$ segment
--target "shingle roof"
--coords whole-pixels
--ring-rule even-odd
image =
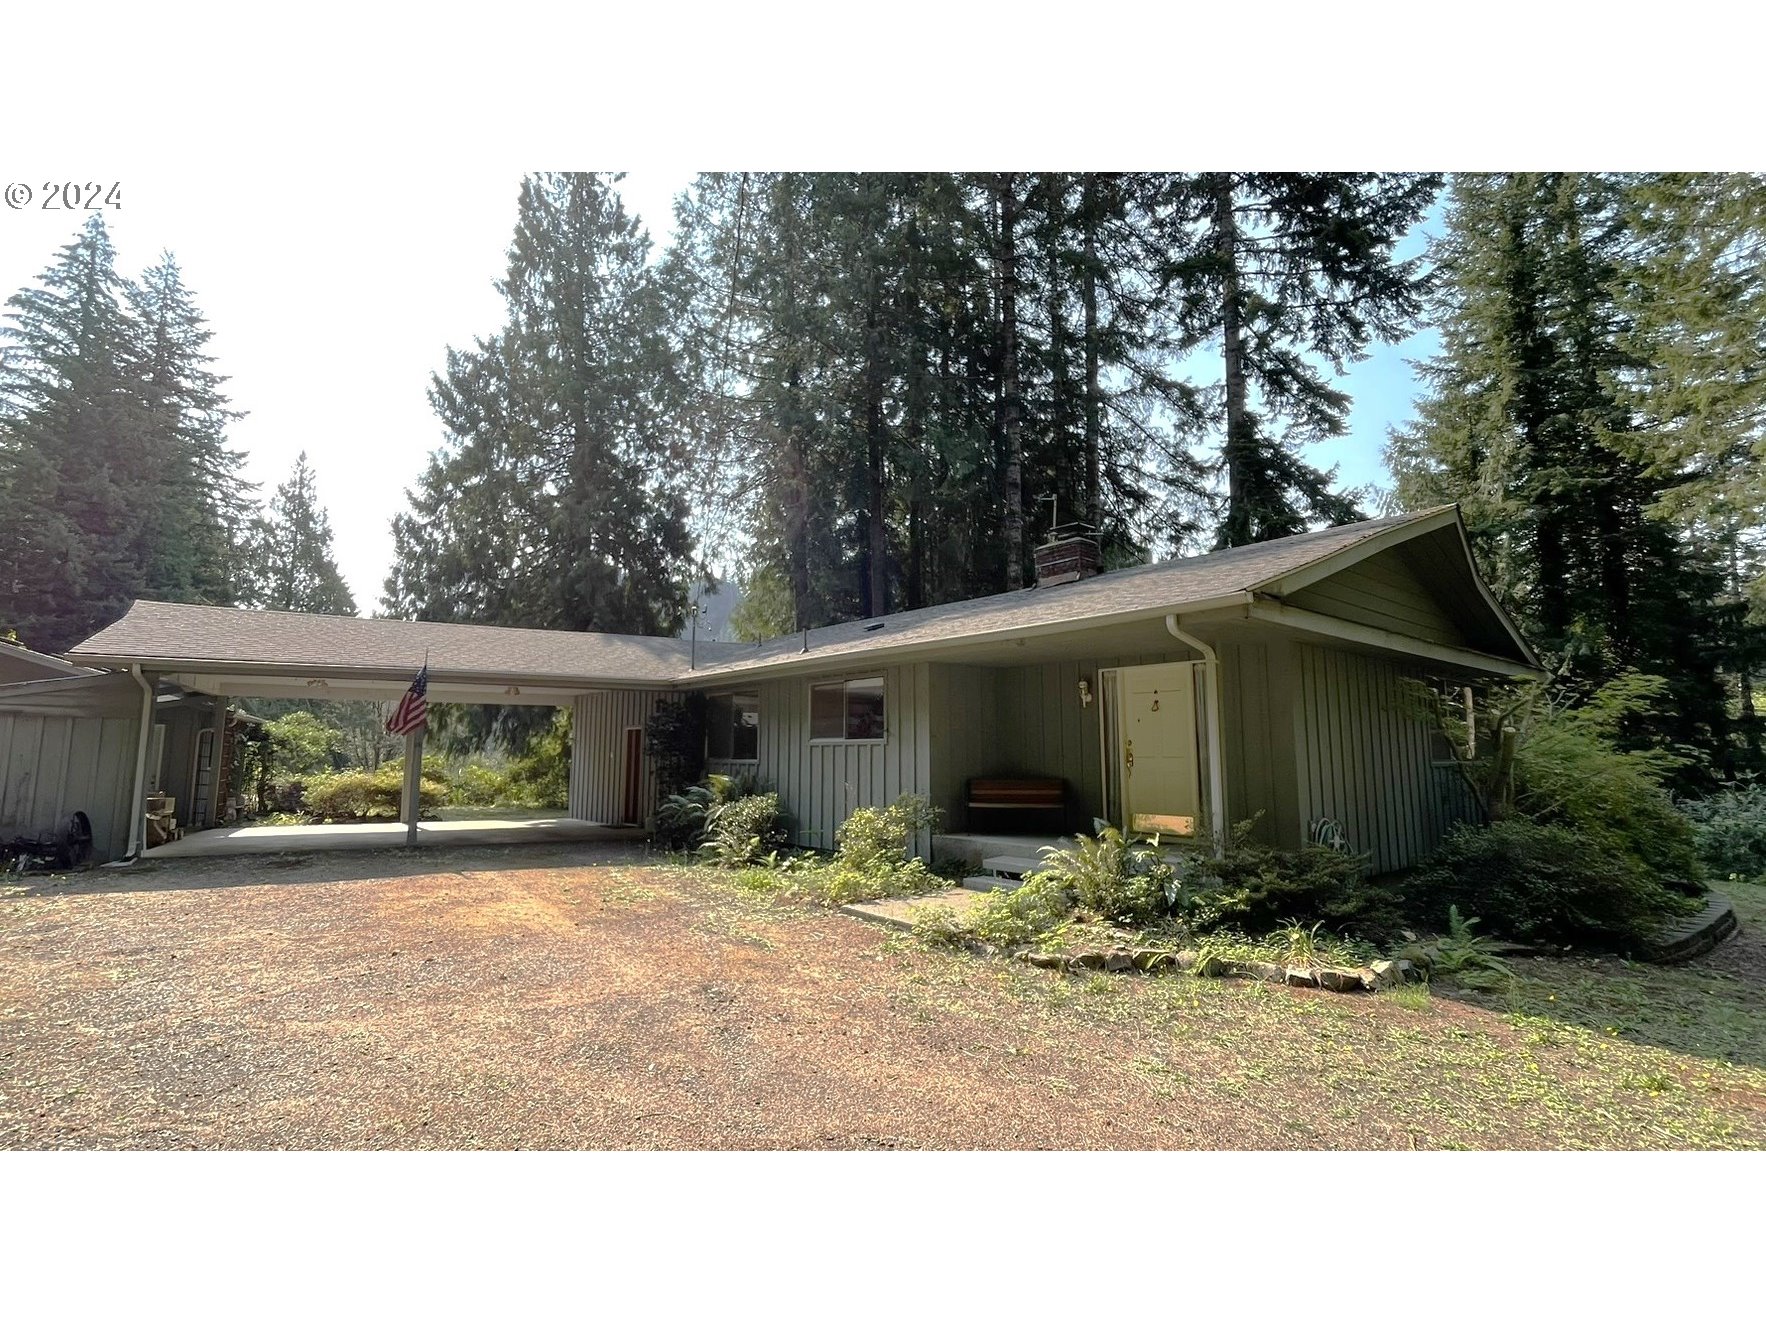
[[[1337,553],[1388,530],[1438,513],[1381,518],[1211,553],[1111,571],[1092,578],[1046,588],[1032,587],[987,597],[897,613],[870,621],[853,621],[808,631],[808,653],[816,658],[858,654],[881,648],[933,643],[1067,624],[1079,625],[1106,618],[1171,611],[1254,588]],[[749,647],[727,661],[700,662],[697,675],[732,674],[804,657],[804,637],[800,634]]]
[[[158,662],[162,669],[214,670],[226,664],[409,674],[428,656],[432,677],[479,677],[568,684],[665,684],[899,648],[1157,614],[1251,590],[1397,527],[1434,515],[1428,513],[1367,521],[1224,551],[1119,570],[1060,586],[1027,589],[810,630],[802,633],[755,645],[699,642],[692,670],[688,641],[655,637],[288,613],[139,601],[117,622],[67,652],[70,659],[99,663]]]
[[[485,675],[539,682],[648,681],[665,683],[688,669],[688,642],[654,637],[296,613],[140,601],[134,602],[123,618],[70,650],[68,658],[90,661],[188,663],[191,669],[212,669],[215,664],[384,672],[408,677],[428,658],[432,677]]]

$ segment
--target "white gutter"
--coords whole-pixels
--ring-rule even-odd
[[[141,851],[144,821],[146,765],[150,734],[153,723],[154,688],[145,680],[140,664],[130,665],[129,672],[143,691],[143,699],[134,774],[129,840],[124,862],[133,862]]]
[[[1181,628],[1177,613],[1167,613],[1164,618],[1166,629],[1175,638],[1202,655],[1207,682],[1204,706],[1208,737],[1210,830],[1217,853],[1224,852],[1229,841],[1222,730],[1223,707],[1219,660],[1212,646]]]

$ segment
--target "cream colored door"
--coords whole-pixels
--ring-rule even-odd
[[[1120,674],[1123,740],[1122,767],[1125,818],[1130,831],[1192,837],[1199,829],[1202,818],[1200,762],[1197,736],[1196,665],[1191,662],[1124,668]]]

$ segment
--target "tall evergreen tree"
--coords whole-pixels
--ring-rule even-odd
[[[10,628],[38,648],[63,649],[120,615],[131,598],[149,596],[181,601],[230,602],[235,597],[233,541],[249,503],[249,488],[236,476],[241,457],[226,446],[225,429],[233,417],[205,347],[210,334],[169,253],[135,285],[120,277],[104,222],[95,214],[35,285],[12,296],[0,345],[0,628]]]
[[[154,479],[152,457],[145,448],[141,404],[132,375],[133,334],[125,310],[126,292],[103,221],[95,215],[35,286],[10,298],[4,366],[0,373],[4,473],[0,480],[0,581],[8,626],[37,648],[55,651],[69,646],[117,616],[142,587],[141,566],[148,555],[149,505],[136,494]]]
[[[647,258],[649,242],[637,219],[627,215],[610,178],[584,173],[533,175],[523,182],[507,275],[498,287],[507,302],[506,327],[468,351],[451,350],[430,396],[449,436],[410,495],[412,512],[394,519],[395,564],[384,589],[391,613],[417,618],[668,635],[684,621],[692,548],[684,493],[685,455],[674,427],[681,394],[676,352],[668,336],[668,311]]]
[[[1334,471],[1320,470],[1302,459],[1302,446],[1345,433],[1350,399],[1327,378],[1326,365],[1339,375],[1374,339],[1393,340],[1407,332],[1421,305],[1421,262],[1397,260],[1393,248],[1424,214],[1440,185],[1439,176],[1423,174],[1321,173],[1211,173],[1170,179],[1161,213],[1174,256],[1167,276],[1191,345],[1220,347],[1220,468],[1224,471],[1227,502],[1217,541],[1233,546],[1296,533],[1313,521],[1342,522],[1358,517],[1354,496],[1334,490]]]
[[[358,607],[334,560],[332,525],[317,492],[316,476],[303,450],[289,478],[278,486],[266,513],[254,522],[252,533],[253,577],[245,595],[250,605],[267,609],[337,615],[355,615]]]
[[[1568,674],[1593,686],[1630,667],[1669,678],[1673,709],[1657,736],[1728,759],[1726,721],[1715,675],[1723,647],[1712,567],[1670,524],[1654,515],[1665,488],[1636,458],[1636,417],[1625,384],[1639,372],[1630,320],[1619,298],[1628,237],[1622,193],[1614,179],[1589,175],[1513,174],[1454,178],[1446,236],[1435,246],[1443,283],[1435,299],[1443,350],[1422,371],[1428,390],[1414,425],[1393,435],[1387,453],[1401,504],[1412,507],[1457,499],[1493,586],[1545,650],[1562,658]]]
[[[256,505],[249,486],[238,475],[244,457],[226,443],[226,427],[240,415],[230,408],[206,347],[212,335],[185,284],[175,257],[167,252],[127,292],[136,337],[135,372],[143,408],[143,445],[150,462],[150,488],[136,495],[150,505],[150,558],[143,568],[145,593],[158,599],[229,605],[245,588],[239,581],[240,542]]]

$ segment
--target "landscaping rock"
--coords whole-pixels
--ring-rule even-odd
[[[1032,949],[1020,954],[1022,959],[1035,967],[1050,969],[1067,969],[1068,958],[1064,953],[1040,951]]]
[[[1420,978],[1412,961],[1400,958],[1373,961],[1367,969],[1372,981],[1367,987],[1383,989],[1410,982],[1417,982]]]
[[[1189,949],[1178,951],[1174,958],[1175,967],[1181,971],[1188,972],[1195,968],[1200,958],[1197,951]]]
[[[1284,971],[1285,981],[1289,985],[1299,987],[1318,987],[1320,983],[1319,971],[1312,967],[1286,967]]]
[[[1357,969],[1327,968],[1318,971],[1318,984],[1331,991],[1343,993],[1360,992],[1364,989],[1363,971]]]
[[[1279,964],[1259,962],[1235,962],[1238,973],[1245,977],[1270,982],[1281,983],[1286,981],[1288,972],[1286,967]]]
[[[1105,953],[1098,951],[1083,951],[1072,955],[1071,964],[1075,966],[1090,969],[1100,969],[1104,967],[1106,959]]]
[[[1169,968],[1175,964],[1176,959],[1171,953],[1150,949],[1138,949],[1132,953],[1133,964],[1138,969],[1150,973]]]
[[[1135,963],[1131,954],[1124,950],[1113,950],[1104,954],[1103,967],[1106,971],[1119,972],[1135,969]]]

